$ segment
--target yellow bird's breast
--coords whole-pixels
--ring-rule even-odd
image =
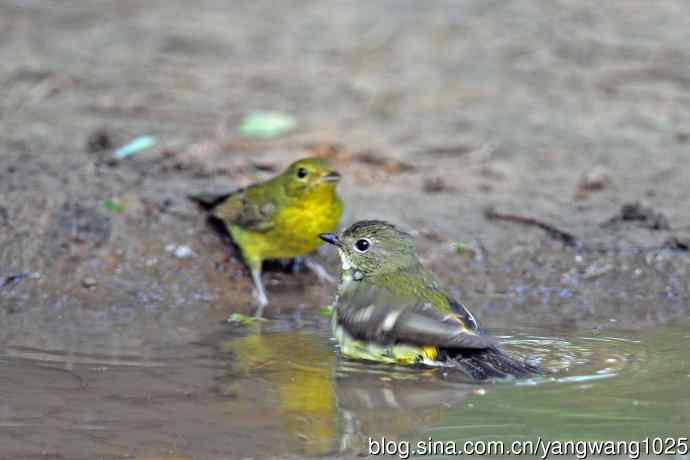
[[[290,254],[280,257],[292,257],[305,254],[314,250],[324,242],[317,236],[321,233],[335,231],[342,213],[342,203],[333,193],[333,196],[315,196],[280,210],[276,218],[275,232],[283,242],[282,249]]]
[[[319,193],[313,193],[284,207],[279,208],[274,217],[272,228],[265,232],[251,232],[241,229],[234,229],[233,238],[237,234],[240,238],[243,251],[249,258],[270,259],[292,258],[304,255],[318,248],[324,242],[317,236],[321,233],[335,231],[342,213],[342,202],[333,191],[326,191]]]

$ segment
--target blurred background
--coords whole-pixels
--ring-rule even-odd
[[[508,439],[562,426],[563,438],[641,436],[650,430],[671,435],[687,424],[687,334],[682,332],[690,306],[690,183],[687,179],[690,135],[690,6],[683,0],[599,2],[589,1],[285,1],[0,1],[0,343],[0,391],[0,418],[0,452],[9,458],[192,455],[196,458],[277,455],[356,455],[369,434],[438,435],[451,440],[500,432]],[[220,322],[234,311],[252,312],[249,280],[238,255],[206,225],[205,217],[186,197],[201,191],[227,191],[273,176],[293,160],[308,155],[329,157],[345,177],[338,189],[346,204],[343,226],[363,218],[382,218],[398,224],[416,235],[422,258],[473,311],[516,350],[576,379],[552,385],[547,399],[541,389],[520,389],[520,400],[544,406],[531,423],[532,405],[513,406],[516,388],[491,390],[482,407],[472,387],[451,388],[440,374],[422,375],[423,385],[409,384],[409,374],[376,373],[337,359],[321,309],[334,293],[307,273],[293,274],[278,268],[268,274],[271,324],[252,334],[230,331]],[[425,388],[424,398],[403,401],[396,412],[386,412],[361,394],[382,384],[405,396]],[[505,429],[458,428],[482,420],[487,427],[502,421],[508,411],[513,417]],[[320,256],[334,273],[339,269],[335,254],[327,251]],[[606,376],[584,390],[575,377]],[[304,357],[293,366],[283,349]],[[582,410],[563,406],[563,400],[577,401]]]

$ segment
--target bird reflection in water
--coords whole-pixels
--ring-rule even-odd
[[[324,337],[293,332],[261,333],[261,325],[257,325],[251,334],[236,336],[225,334],[216,344],[222,353],[229,354],[228,366],[217,380],[217,390],[221,396],[231,396],[227,402],[232,406],[249,394],[258,399],[259,403],[273,410],[273,414],[281,420],[278,425],[288,437],[290,443],[305,455],[319,455],[365,449],[369,437],[385,436],[390,439],[407,437],[426,427],[439,423],[450,408],[460,406],[477,386],[451,381],[442,375],[443,369],[422,369],[356,362],[337,356],[331,343]],[[231,406],[228,413],[234,414]]]

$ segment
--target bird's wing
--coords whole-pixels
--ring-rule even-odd
[[[469,328],[456,314],[445,314],[434,307],[431,302],[421,303],[404,299],[386,290],[362,283],[353,289],[347,290],[339,297],[336,312],[339,324],[356,338],[384,344],[396,342],[410,343],[422,346],[436,346],[446,348],[458,348],[481,349],[497,345],[496,339]]]
[[[277,210],[277,205],[274,198],[267,187],[256,186],[240,190],[230,195],[213,210],[213,215],[228,223],[237,225],[247,229],[261,232],[270,230],[274,226],[273,218]]]
[[[458,319],[464,323],[466,327],[474,331],[478,331],[479,327],[478,323],[471,312],[461,303],[457,301],[449,296],[446,296],[449,305],[452,311],[457,315]]]
[[[434,303],[438,311],[444,315],[453,315],[457,321],[461,322],[465,328],[479,333],[479,327],[478,323],[471,312],[462,304],[454,299],[446,293],[441,284],[434,274],[427,270],[420,270],[417,275],[423,280],[423,285],[427,286],[432,291],[438,294],[438,297]]]

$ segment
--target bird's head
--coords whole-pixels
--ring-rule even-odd
[[[323,188],[328,189],[334,189],[341,176],[338,172],[334,170],[328,162],[324,160],[316,158],[308,158],[299,160],[291,164],[282,174],[286,193],[290,196],[296,196]]]
[[[390,273],[399,270],[414,267],[419,263],[416,252],[415,244],[412,236],[398,229],[393,225],[383,221],[371,220],[364,220],[354,224],[338,235],[334,233],[323,233],[319,235],[321,239],[337,247],[339,252],[344,270],[352,270],[363,275],[378,275]]]

